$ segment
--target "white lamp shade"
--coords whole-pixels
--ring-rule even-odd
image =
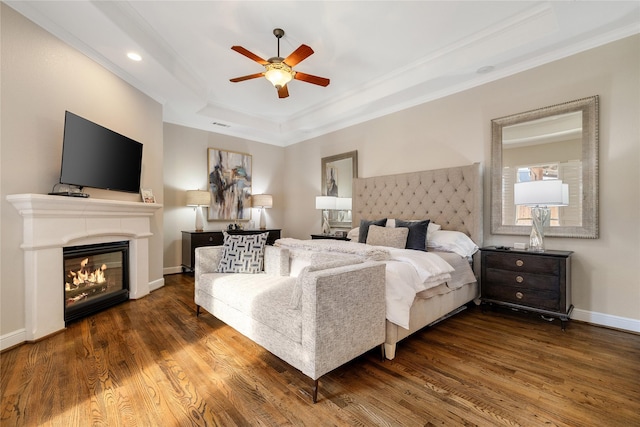
[[[186,196],[186,206],[209,206],[211,199],[210,193],[208,191],[198,190],[188,190]]]
[[[562,180],[542,180],[538,181],[533,181],[517,183],[514,186],[514,205],[537,206],[567,206],[569,197],[568,184],[563,184]]]
[[[273,200],[272,195],[266,194],[255,194],[257,195],[252,195],[252,206],[258,208],[271,208],[273,205]]]
[[[352,208],[352,198],[350,198],[338,197],[336,201],[336,209],[339,210],[351,210]]]
[[[331,210],[337,209],[336,208],[336,203],[337,197],[331,196],[317,196],[316,199],[316,209]]]

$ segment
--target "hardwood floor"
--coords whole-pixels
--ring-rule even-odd
[[[435,425],[582,426],[640,426],[640,336],[571,321],[564,333],[556,321],[552,323],[521,313],[469,309],[439,324],[413,335],[399,345],[396,360],[381,362],[377,348],[321,378],[317,405],[310,402],[313,381],[205,312],[196,319],[193,298],[193,277],[181,274],[166,276],[166,286],[140,300],[130,301],[70,325],[65,331],[34,344],[25,344],[1,354],[1,426],[187,426],[285,425],[304,426],[431,426]]]

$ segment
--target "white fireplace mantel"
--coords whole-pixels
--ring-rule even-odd
[[[162,205],[137,202],[30,194],[7,195],[7,200],[16,208],[23,219],[23,242],[21,246],[24,252],[25,304],[26,339],[30,341],[39,339],[64,328],[63,258],[63,247],[128,240],[129,244],[130,288],[130,298],[137,299],[149,294],[148,238],[153,235],[150,231],[150,219]]]

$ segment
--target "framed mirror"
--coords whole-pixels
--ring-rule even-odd
[[[536,180],[559,179],[568,186],[568,202],[566,206],[552,208],[550,221],[545,228],[545,236],[584,238],[598,238],[598,135],[599,97],[594,96],[492,120],[491,206],[491,234],[528,235],[531,231],[530,207],[516,206],[514,202],[514,185],[519,182]]]
[[[336,210],[329,210],[329,224],[332,229],[351,229],[351,204],[353,185],[353,178],[357,178],[358,174],[357,167],[357,151],[352,151],[332,156],[321,158],[321,172],[322,196],[331,196],[338,197]]]

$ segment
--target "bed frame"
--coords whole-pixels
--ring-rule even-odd
[[[411,220],[429,219],[446,230],[460,231],[468,235],[479,247],[483,243],[483,223],[482,214],[483,188],[481,163],[465,166],[367,178],[355,178],[353,185],[353,226],[358,227],[361,219],[372,220],[387,218]],[[479,294],[479,288],[476,282],[451,292],[426,299],[416,298],[410,312],[410,329],[405,329],[387,321],[386,326],[385,355],[387,359],[395,358],[396,344],[407,336],[456,312],[460,307],[477,298]],[[474,273],[479,276],[479,259],[477,253],[474,257]]]

